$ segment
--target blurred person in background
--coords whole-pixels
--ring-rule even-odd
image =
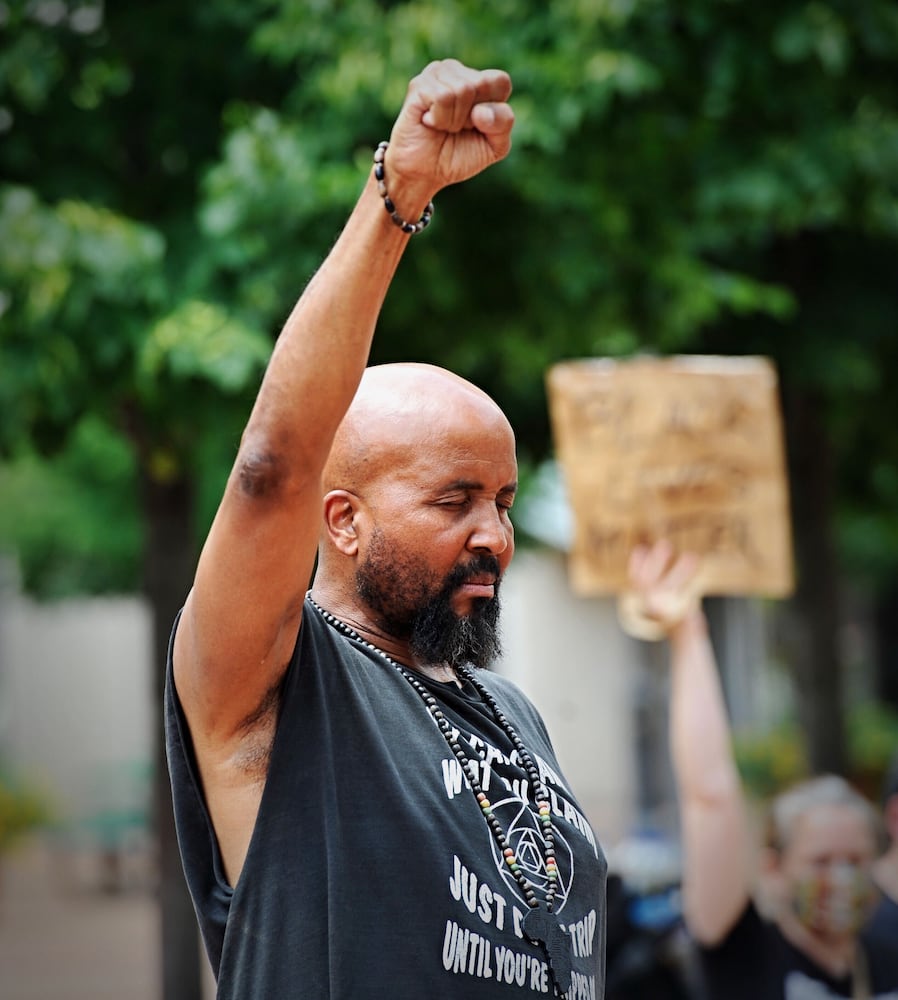
[[[882,809],[888,845],[884,854],[873,865],[873,879],[881,895],[866,933],[898,951],[898,753],[895,754],[885,780],[882,798]]]
[[[766,870],[770,910],[761,915],[752,897],[757,864],[752,859],[754,835],[733,751],[727,712],[707,625],[694,585],[700,561],[690,554],[677,555],[666,541],[634,550],[629,570],[640,616],[664,628],[671,651],[670,741],[679,806],[683,857],[683,904],[686,923],[697,944],[709,1000],[824,1000],[835,996],[871,1000],[898,1000],[898,947],[860,933],[877,899],[872,876],[878,841],[877,818],[871,804],[838,776],[822,776],[790,789],[774,802],[771,817],[774,834]]]

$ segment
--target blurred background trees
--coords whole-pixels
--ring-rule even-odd
[[[802,727],[814,769],[846,769],[840,604],[847,586],[867,593],[878,614],[878,694],[898,704],[898,445],[895,374],[898,357],[898,8],[888,0],[784,0],[778,4],[701,0],[440,1],[220,0],[103,6],[90,0],[9,0],[0,9],[0,456],[0,543],[17,551],[28,588],[42,596],[140,589],[153,604],[160,676],[170,624],[181,602],[268,352],[285,315],[337,234],[413,76],[429,59],[453,55],[473,65],[505,67],[515,81],[516,137],[512,157],[476,181],[440,194],[433,229],[413,243],[386,304],[373,360],[422,359],[452,367],[493,393],[518,431],[523,466],[532,467],[551,452],[543,379],[547,366],[566,357],[686,352],[769,355],[780,368],[790,468],[799,588],[784,617]],[[192,925],[170,839],[163,838],[166,998],[197,996]]]

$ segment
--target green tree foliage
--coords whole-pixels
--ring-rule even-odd
[[[80,421],[65,448],[44,460],[28,450],[6,464],[0,477],[0,551],[23,551],[21,565],[26,591],[44,598],[55,598],[80,593],[125,593],[139,590],[136,554],[140,551],[142,538],[134,456],[124,440],[93,416]]]
[[[6,10],[11,41],[0,63],[0,95],[7,132],[0,157],[7,182],[0,198],[0,271],[3,293],[3,359],[0,394],[5,414],[2,442],[8,452],[26,439],[44,451],[57,446],[86,411],[95,412],[139,442],[149,463],[182,465],[205,422],[217,423],[222,396],[252,390],[269,349],[267,332],[215,299],[196,219],[198,180],[219,151],[222,106],[237,93],[265,92],[269,74],[244,51],[245,15],[237,4],[222,3],[195,15],[172,3],[124,11],[61,2],[18,5]],[[222,73],[219,55],[226,52],[227,75]]]
[[[457,0],[445,3],[276,3],[253,36],[256,47],[294,72],[295,84],[279,109],[240,106],[222,159],[206,180],[203,218],[210,235],[243,252],[229,262],[236,293],[274,319],[295,291],[297,265],[306,274],[355,192],[374,143],[383,137],[407,76],[429,59],[453,53],[474,64],[506,66],[515,80],[516,149],[497,171],[438,198],[439,237],[416,246],[405,262],[387,306],[375,358],[425,357],[464,371],[492,390],[509,410],[527,453],[544,454],[549,440],[540,376],[548,364],[565,356],[687,351],[769,354],[776,359],[788,388],[812,396],[838,467],[844,538],[854,565],[888,576],[898,552],[893,522],[874,513],[889,509],[898,457],[889,425],[867,418],[891,400],[896,304],[890,260],[898,226],[895,187],[898,147],[894,70],[898,47],[898,19],[890,3],[672,4],[667,0],[549,4],[512,0],[486,5]]]
[[[549,446],[541,377],[548,364],[567,356],[701,350],[771,353],[787,377],[823,396],[826,427],[846,461],[846,539],[888,571],[896,542],[886,523],[869,515],[895,491],[894,436],[862,418],[871,399],[886,401],[896,309],[888,261],[898,225],[895,192],[898,141],[893,74],[898,43],[898,19],[890,3],[672,3],[668,0],[474,3],[286,2],[233,3],[221,0],[193,13],[169,3],[130,12],[53,4],[11,7],[6,27],[13,40],[0,63],[4,175],[20,183],[5,189],[1,205],[4,323],[2,392],[6,440],[15,430],[47,443],[89,404],[107,403],[111,419],[145,408],[138,389],[154,382],[158,404],[183,387],[191,403],[202,371],[155,367],[142,342],[151,328],[187,329],[215,336],[227,321],[246,333],[243,386],[252,385],[266,344],[249,331],[274,335],[290,303],[325,251],[358,191],[374,143],[385,134],[409,76],[428,60],[453,53],[473,64],[506,66],[515,80],[516,149],[501,168],[438,199],[439,236],[424,237],[407,258],[387,305],[376,358],[425,357],[464,371],[491,389],[510,410],[525,450],[539,457]],[[232,335],[221,350],[243,350]],[[883,460],[861,462],[870,449]]]

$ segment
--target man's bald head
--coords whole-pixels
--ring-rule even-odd
[[[499,424],[511,435],[511,429],[502,411],[491,397],[476,386],[454,373],[436,366],[418,363],[395,363],[366,368],[353,401],[336,434],[323,478],[324,490],[345,489],[357,492],[373,479],[395,467],[403,458],[421,448],[439,448],[443,433],[452,423],[465,420]]]

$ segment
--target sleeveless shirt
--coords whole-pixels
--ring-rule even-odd
[[[521,891],[500,853],[459,763],[411,684],[380,655],[327,624],[307,601],[295,650],[284,679],[279,716],[264,789],[242,872],[235,888],[228,885],[201,786],[189,731],[173,681],[170,643],[165,698],[166,743],[180,853],[208,955],[218,983],[218,1000],[387,1000],[498,1000],[554,994],[544,951],[524,938],[520,924],[527,910]],[[555,912],[570,937],[573,973],[568,1000],[603,996],[605,857],[563,777],[544,724],[534,707],[511,681],[484,670],[478,676],[529,750],[550,796],[559,876]],[[475,688],[425,680],[449,722],[469,739],[482,786],[540,899],[547,881],[533,794],[514,748]]]

